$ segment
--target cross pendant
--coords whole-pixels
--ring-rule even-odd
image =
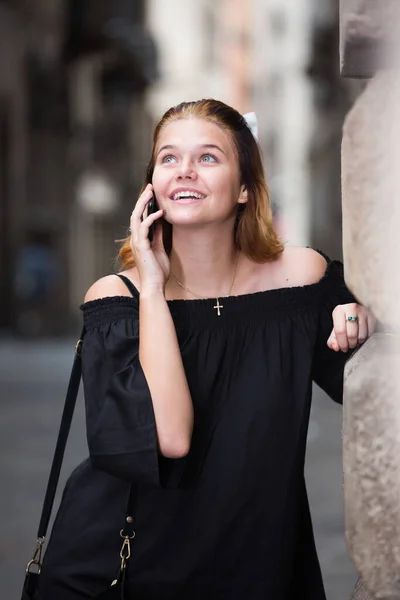
[[[213,308],[217,310],[217,316],[220,316],[221,314],[220,309],[224,308],[222,307],[224,306],[219,303],[219,299],[217,297],[217,303]]]

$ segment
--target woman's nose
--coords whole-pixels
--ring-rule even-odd
[[[192,180],[197,178],[197,173],[195,168],[192,162],[190,161],[183,161],[180,166],[178,170],[177,175],[178,179],[182,179],[183,178]]]

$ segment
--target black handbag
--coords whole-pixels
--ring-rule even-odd
[[[54,502],[55,495],[58,484],[63,458],[72,420],[81,379],[82,367],[81,350],[85,330],[84,327],[75,348],[75,356],[66,396],[60,427],[48,482],[37,535],[36,545],[33,556],[27,565],[21,600],[41,600],[39,586],[43,547],[45,540]],[[93,600],[126,600],[125,590],[127,563],[131,555],[131,542],[135,536],[135,524],[134,515],[136,508],[137,486],[130,483],[127,499],[124,524],[119,533],[123,540],[119,560],[116,560],[116,578],[105,591],[93,597]]]

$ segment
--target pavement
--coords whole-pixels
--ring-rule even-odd
[[[32,554],[40,512],[63,405],[67,383],[73,359],[75,340],[50,341],[26,341],[11,339],[0,339],[0,600],[19,600],[25,567]],[[343,520],[341,452],[341,408],[333,403],[322,391],[315,387],[307,454],[306,477],[316,540],[328,600],[349,600],[355,583],[356,576],[346,549]],[[59,499],[65,481],[71,471],[87,454],[85,435],[83,400],[80,394],[67,449],[56,504]]]

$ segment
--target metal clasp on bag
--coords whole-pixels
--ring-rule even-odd
[[[40,574],[42,565],[41,558],[42,560],[42,550],[45,540],[44,536],[43,538],[38,538],[36,544],[35,550],[32,558],[27,565],[26,569],[26,573],[27,575],[30,571],[32,566],[36,565],[38,569],[38,574]]]
[[[83,339],[79,339],[76,344],[75,347],[75,354],[79,356],[81,355]]]
[[[120,552],[121,564],[117,579],[114,580],[111,585],[115,585],[118,583],[121,573],[125,570],[127,562],[131,556],[131,549],[130,540],[134,539],[136,533],[133,531],[131,536],[125,535],[123,530],[120,530],[120,536],[124,539]]]

